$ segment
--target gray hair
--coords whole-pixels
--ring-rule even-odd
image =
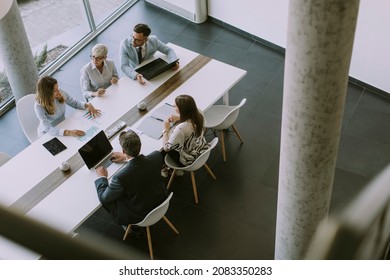
[[[108,49],[106,45],[102,44],[96,44],[92,49],[92,55],[96,57],[106,57],[108,52]]]

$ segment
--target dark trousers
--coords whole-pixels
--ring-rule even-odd
[[[162,149],[161,153],[164,159],[166,155],[166,154],[170,154],[169,155],[175,162],[179,167],[183,167],[186,165],[183,165],[180,161],[180,154],[179,152],[175,150],[171,150],[167,152],[163,150]]]

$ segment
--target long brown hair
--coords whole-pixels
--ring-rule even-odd
[[[202,134],[204,122],[204,118],[203,116],[199,111],[196,105],[195,101],[192,96],[186,95],[180,95],[175,98],[175,103],[178,108],[180,114],[180,118],[179,122],[181,123],[190,120],[195,129],[195,133],[198,138],[201,134]]]
[[[54,93],[54,88],[57,83],[58,83],[56,79],[49,76],[42,76],[38,81],[36,89],[36,101],[45,109],[47,113],[51,115],[55,113],[55,105],[53,97]],[[60,95],[62,96],[56,99],[62,104],[65,100],[62,94]]]

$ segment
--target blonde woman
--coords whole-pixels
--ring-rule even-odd
[[[36,101],[34,105],[35,112],[40,122],[38,128],[38,135],[39,137],[47,133],[57,136],[81,136],[86,135],[84,131],[76,129],[60,129],[55,126],[65,119],[66,105],[68,105],[76,109],[88,110],[93,117],[96,117],[100,115],[100,110],[95,109],[93,105],[89,103],[79,101],[72,97],[66,92],[63,90],[59,89],[57,80],[49,76],[44,76],[39,79],[37,84]]]
[[[102,44],[96,44],[92,49],[91,57],[91,61],[82,68],[80,72],[80,83],[82,91],[84,98],[88,101],[95,97],[104,95],[108,87],[112,84],[116,84],[118,81],[118,73],[113,60],[107,59],[108,49],[106,45]]]

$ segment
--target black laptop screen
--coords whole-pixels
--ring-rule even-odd
[[[94,167],[112,151],[112,146],[103,130],[102,130],[78,150],[88,169],[90,169]]]

